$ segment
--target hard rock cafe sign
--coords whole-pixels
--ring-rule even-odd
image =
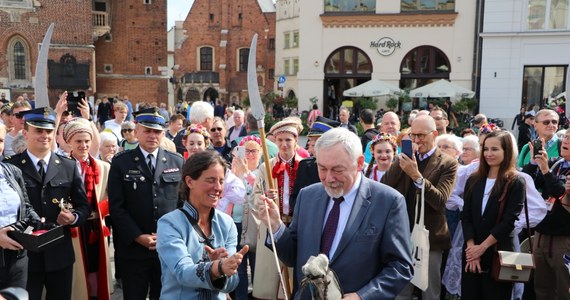
[[[401,42],[399,41],[394,41],[392,38],[388,37],[383,37],[375,41],[371,41],[370,43],[370,47],[375,48],[376,48],[379,54],[384,56],[388,56],[392,54],[393,54],[396,49],[397,48],[401,48]]]

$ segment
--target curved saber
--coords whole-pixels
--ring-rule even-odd
[[[54,27],[54,23],[51,23],[44,37],[37,60],[36,64],[35,73],[35,87],[36,107],[49,107],[49,102],[47,82],[47,64],[49,48],[50,48],[51,39]]]
[[[252,40],[248,57],[247,82],[252,115],[254,116],[257,121],[262,144],[262,148],[267,177],[267,181],[270,189],[274,189],[275,187],[272,175],[268,151],[266,142],[264,125],[265,111],[260,95],[258,85],[256,69],[256,48],[258,35],[254,34]],[[273,230],[269,222],[269,232],[273,254],[279,275],[281,287],[283,288],[285,300],[289,299],[290,293],[289,282],[284,280],[281,270],[281,266],[278,259],[277,252],[273,235]],[[287,278],[288,277],[287,268],[285,265],[284,270]],[[266,205],[266,212],[268,220],[269,220],[267,208]],[[277,205],[279,208],[279,199],[277,199]]]

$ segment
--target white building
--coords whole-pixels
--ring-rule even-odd
[[[541,1],[529,0],[486,0],[485,4],[483,40],[481,74],[480,103],[480,111],[492,117],[497,117],[505,120],[505,126],[510,128],[513,118],[519,111],[522,104],[543,106],[549,98],[555,97],[566,90],[565,76],[570,60],[570,33],[568,1],[545,0]]]
[[[301,0],[278,0],[277,5],[276,46],[276,78],[282,74],[287,78],[282,91],[284,96],[295,95],[299,100],[299,111],[310,110],[310,98],[316,97],[320,108],[328,116],[329,108],[348,98],[342,97],[342,91],[371,79],[379,79],[403,88],[415,88],[441,78],[449,79],[454,83],[472,89],[474,58],[476,0],[329,0],[305,1],[300,5]]]

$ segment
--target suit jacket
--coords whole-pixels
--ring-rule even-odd
[[[157,156],[154,176],[149,169],[146,160],[141,151],[140,146],[135,149],[122,152],[118,154],[113,158],[109,175],[108,189],[110,213],[116,236],[116,249],[124,259],[140,259],[157,258],[156,251],[151,251],[134,241],[139,235],[156,233],[158,219],[165,214],[177,208],[178,198],[178,187],[182,179],[183,158],[179,155],[160,148]]]
[[[344,293],[357,292],[362,299],[394,299],[411,279],[413,271],[411,262],[409,229],[404,198],[392,188],[363,177],[361,182],[343,235],[329,265],[336,273]],[[295,267],[294,286],[298,287],[299,280],[303,278],[302,267],[310,257],[318,255],[320,251],[320,243],[327,206],[330,198],[325,191],[323,185],[319,183],[301,190],[297,202],[292,223],[278,240],[276,245],[279,257],[286,265]],[[305,292],[301,299],[310,299],[309,293]]]
[[[298,170],[296,176],[292,193],[290,199],[291,206],[295,207],[296,200],[299,193],[301,189],[306,187],[312,184],[320,182],[317,165],[315,157],[311,157],[303,159],[299,163]]]
[[[522,210],[525,197],[525,180],[521,177],[517,176],[509,185],[504,201],[505,201],[504,212],[498,225],[497,222],[497,216],[499,212],[499,199],[504,189],[504,186],[497,195],[490,194],[485,210],[481,213],[482,205],[482,201],[484,194],[486,178],[479,180],[474,180],[474,177],[470,177],[466,183],[466,187],[464,197],[465,204],[461,216],[464,239],[466,241],[473,239],[476,245],[481,244],[491,233],[497,240],[497,250],[514,251],[514,224]],[[481,266],[483,270],[490,271],[494,251],[494,247],[489,247],[481,258]]]
[[[456,175],[458,167],[458,162],[450,156],[436,149],[430,158],[422,174],[425,182],[425,225],[427,230],[429,230],[430,250],[446,250],[451,248],[451,242],[445,216],[445,204],[448,199],[454,187]],[[407,210],[409,217],[409,221],[412,227],[416,220],[415,209],[416,197],[411,198],[407,196],[411,188],[415,186],[411,178],[400,168],[398,159],[396,159],[382,178],[381,182],[393,187],[406,197]],[[416,188],[418,194],[421,190]]]
[[[44,182],[42,183],[36,167],[33,163],[26,151],[6,159],[7,162],[13,164],[21,170],[23,175],[28,196],[35,210],[40,217],[45,217],[47,222],[55,223],[61,210],[57,201],[63,199],[71,203],[78,218],[74,226],[78,226],[84,223],[90,215],[90,210],[82,180],[74,160],[52,153],[49,160]],[[70,226],[64,226],[64,238],[55,245],[41,252],[29,252],[29,271],[44,271],[48,272],[58,270],[72,265],[75,261],[71,238]]]

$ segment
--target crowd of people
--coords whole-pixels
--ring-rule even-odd
[[[299,145],[304,125],[299,117],[286,117],[272,125],[264,137],[253,114],[238,108],[216,109],[218,102],[197,101],[185,107],[186,115],[168,112],[165,106],[132,105],[127,97],[117,101],[104,98],[92,109],[87,100],[79,102],[79,115],[67,112],[67,93],[62,94],[55,108],[33,107],[25,100],[5,103],[0,110],[4,124],[0,126],[0,150],[4,156],[0,166],[0,287],[25,287],[31,299],[107,299],[120,287],[124,299],[284,299],[295,295],[301,299],[311,299],[310,289],[300,288],[305,284],[303,267],[312,255],[326,254],[330,269],[336,273],[344,299],[449,299],[569,299],[570,276],[562,255],[570,253],[570,203],[568,175],[570,168],[570,133],[558,136],[559,114],[547,108],[522,116],[521,126],[529,126],[528,133],[520,130],[518,140],[509,132],[487,122],[484,114],[476,115],[473,127],[458,136],[448,132],[448,110],[436,107],[411,113],[405,127],[396,113],[387,110],[377,121],[375,112],[365,108],[359,115],[361,134],[350,120],[350,110],[340,107],[338,120],[330,120],[315,112],[310,117],[306,145]],[[496,250],[517,251],[522,240],[527,239],[524,206],[534,235],[535,280],[527,285],[498,281],[491,277]],[[428,286],[421,291],[411,283],[414,273],[411,232],[417,218],[416,203],[420,194],[425,195],[425,226],[429,233]],[[26,251],[10,231],[41,230],[62,226],[64,236],[41,251]],[[411,153],[402,150],[402,144],[411,141]],[[114,274],[109,256],[114,255]]]

